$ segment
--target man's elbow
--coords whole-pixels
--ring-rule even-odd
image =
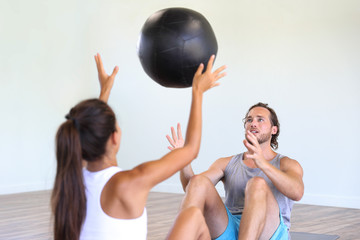
[[[295,201],[300,201],[302,198],[304,194],[304,188],[303,186],[299,188],[295,193],[293,199]]]
[[[299,195],[295,195],[293,199],[295,201],[300,201],[302,199],[303,195],[304,194],[297,194]]]

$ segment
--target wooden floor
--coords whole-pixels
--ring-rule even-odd
[[[49,202],[50,191],[42,191],[40,192],[34,192],[0,196],[0,240],[11,240],[15,239],[20,240],[39,240],[52,239],[51,234],[51,226]],[[324,207],[309,205],[295,204],[292,214],[292,224],[291,231],[295,231],[326,234],[335,234],[340,236],[340,239],[351,240],[360,240],[360,209],[352,209],[329,207]],[[148,214],[148,240],[155,240],[164,239],[177,213],[183,194],[159,193],[152,192],[150,194],[147,206]]]

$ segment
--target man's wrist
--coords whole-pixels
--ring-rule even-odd
[[[264,158],[256,161],[255,162],[258,167],[259,168],[263,171],[267,171],[266,170],[269,165],[267,164],[269,164]]]

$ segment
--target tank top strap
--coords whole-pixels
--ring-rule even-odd
[[[234,155],[229,162],[225,168],[225,174],[226,176],[226,172],[232,171],[233,168],[234,170],[234,166],[235,167],[240,163],[243,158],[243,153],[239,153],[241,154]]]
[[[277,153],[277,154],[273,160],[272,159],[270,163],[277,168],[280,169],[280,163],[282,158],[287,157],[281,154]]]

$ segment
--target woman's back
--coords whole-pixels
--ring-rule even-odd
[[[119,219],[108,216],[103,210],[101,206],[100,199],[102,191],[107,182],[117,173],[121,171],[121,169],[117,167],[110,167],[103,170],[95,172],[91,172],[84,168],[83,170],[84,180],[86,191],[87,206],[86,217],[82,229],[80,237],[81,240],[100,239],[104,240],[121,239],[146,239],[147,229],[147,218],[146,209],[144,208],[143,214],[139,217],[135,219]]]

